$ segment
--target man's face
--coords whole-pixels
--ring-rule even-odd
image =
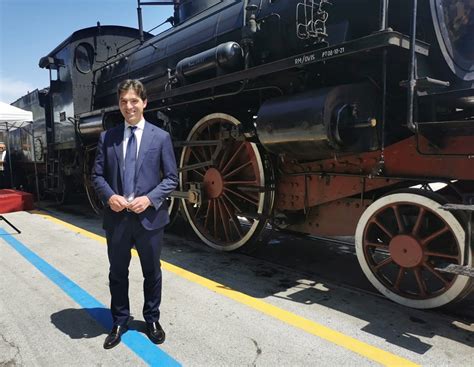
[[[130,90],[125,91],[120,94],[119,103],[120,110],[125,120],[131,125],[135,125],[143,119],[143,112],[147,104],[147,100],[142,100],[132,89],[128,89]]]

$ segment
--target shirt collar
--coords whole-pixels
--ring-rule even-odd
[[[125,123],[125,130],[127,130],[129,126],[134,126],[138,128],[136,129],[143,130],[144,130],[145,123],[145,119],[142,119],[140,122],[135,125],[133,125],[129,124],[126,120]]]

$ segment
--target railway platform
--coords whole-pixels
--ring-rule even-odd
[[[142,314],[142,278],[138,256],[133,253],[130,269],[130,297],[133,320],[120,345],[110,350],[103,350],[102,344],[112,322],[109,314],[108,263],[100,218],[91,215],[41,211],[8,213],[3,216],[22,232],[18,234],[4,221],[0,221],[0,366],[136,366],[145,365],[168,366],[409,366],[471,366],[474,355],[474,315],[460,318],[448,313],[405,308],[379,296],[312,275],[239,253],[220,253],[206,248],[191,236],[173,233],[166,234],[162,257],[163,277],[163,297],[160,322],[167,333],[166,342],[159,346],[152,344],[145,335]]]

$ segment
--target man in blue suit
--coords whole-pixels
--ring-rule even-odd
[[[114,326],[104,343],[104,348],[111,349],[120,343],[122,334],[126,331],[130,315],[128,292],[128,270],[131,257],[131,249],[134,245],[138,252],[144,278],[144,300],[143,315],[147,325],[147,332],[151,341],[157,344],[164,342],[165,333],[159,323],[162,282],[160,259],[164,226],[170,221],[165,200],[176,187],[178,182],[176,163],[171,140],[168,133],[144,120],[143,112],[147,104],[146,92],[142,83],[136,80],[126,80],[118,86],[119,107],[124,119],[124,123],[102,133],[98,142],[96,159],[92,175],[93,184],[98,195],[105,205],[103,227],[106,232],[110,268],[109,275],[111,298],[111,309]]]

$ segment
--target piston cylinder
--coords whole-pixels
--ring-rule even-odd
[[[265,148],[272,153],[285,155],[290,158],[306,160],[321,159],[330,157],[336,153],[354,153],[372,150],[377,148],[377,134],[375,128],[378,114],[377,109],[377,99],[373,86],[366,84],[354,84],[326,88],[291,96],[287,96],[269,100],[262,105],[258,113],[257,126],[257,133],[260,141]]]
[[[101,115],[96,115],[80,119],[78,127],[78,132],[83,140],[97,139],[102,131],[104,131],[103,121]]]

